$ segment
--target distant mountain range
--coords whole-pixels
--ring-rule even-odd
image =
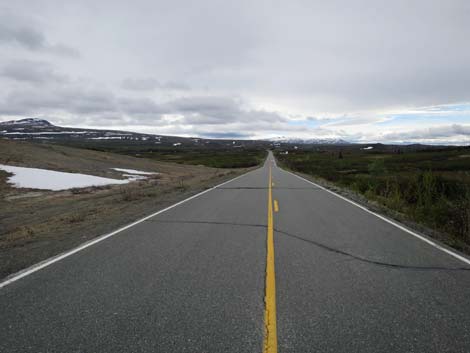
[[[111,139],[122,140],[159,140],[160,136],[153,135],[111,130],[89,129],[64,127],[53,125],[47,120],[35,118],[26,118],[24,119],[0,122],[0,136],[15,139],[44,139],[73,138],[97,140],[100,139],[107,140]]]
[[[163,136],[151,134],[145,134],[125,131],[63,127],[54,125],[47,120],[35,118],[26,118],[24,119],[0,122],[0,138],[5,138],[17,140],[38,140],[54,142],[86,142],[113,141],[117,142],[154,144],[165,146],[198,145],[205,142],[201,139],[197,138],[188,138],[172,136]]]
[[[108,141],[116,144],[121,143],[147,145],[159,145],[165,147],[201,147],[205,146],[209,147],[244,147],[261,146],[267,148],[270,144],[265,141],[257,141],[225,139],[226,140],[170,136],[138,133],[126,131],[64,127],[55,125],[44,119],[32,118],[26,118],[24,119],[0,122],[0,138],[4,138],[16,140],[33,140],[64,143],[63,142],[88,143],[88,144]]]
[[[109,140],[150,144],[155,144],[165,146],[190,146],[213,145],[239,147],[247,146],[268,147],[271,145],[278,146],[285,144],[300,144],[304,145],[308,144],[321,145],[346,145],[351,143],[341,139],[307,139],[280,137],[269,140],[246,140],[191,138],[138,133],[126,131],[95,129],[74,128],[57,126],[44,119],[34,118],[27,118],[23,119],[0,122],[0,138],[5,138],[17,140],[29,140],[74,141],[104,141]]]
[[[329,139],[328,138],[324,139],[314,138],[305,139],[297,138],[277,137],[279,138],[274,138],[269,141],[276,143],[299,144],[306,145],[304,144],[323,145],[347,145],[351,144],[351,143],[342,139],[337,139],[333,138]]]

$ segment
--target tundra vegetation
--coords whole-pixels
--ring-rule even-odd
[[[320,178],[336,185],[353,191],[380,205],[394,211],[404,218],[446,235],[442,240],[455,247],[468,252],[470,241],[470,147],[464,147],[418,148],[394,147],[381,148],[378,144],[375,149],[365,150],[355,145],[338,148],[313,148],[309,150],[289,150],[288,154],[276,152],[279,162],[292,170]]]
[[[183,164],[202,165],[214,168],[247,168],[256,166],[262,163],[266,157],[266,150],[262,149],[244,149],[234,150],[226,149],[210,150],[206,149],[202,150],[191,149],[189,150],[158,150],[145,152],[141,152],[140,156],[150,159]]]
[[[155,143],[141,142],[112,141],[84,141],[59,140],[54,142],[56,144],[93,150],[103,152],[109,152],[129,156],[149,159],[157,161],[171,162],[181,164],[200,165],[213,168],[247,168],[254,167],[260,164],[265,160],[269,143],[252,141],[243,142],[221,141],[202,144],[198,146],[181,144],[177,146],[167,146],[155,145]]]

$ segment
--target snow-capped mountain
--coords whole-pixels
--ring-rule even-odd
[[[19,140],[35,140],[39,139],[46,140],[62,140],[66,139],[71,140],[120,140],[147,141],[161,142],[161,136],[122,131],[111,130],[91,129],[64,127],[55,125],[46,120],[37,118],[27,118],[23,119],[0,122],[0,137],[5,138]]]
[[[90,129],[71,127],[64,127],[55,125],[44,119],[32,118],[27,118],[23,119],[0,122],[0,139],[22,140],[52,142],[68,142],[93,143],[108,143],[117,144],[121,143],[150,144],[175,148],[181,148],[190,146],[207,147],[211,147],[236,148],[249,146],[264,147],[269,147],[269,142],[254,140],[237,140],[211,139],[171,136],[148,134],[124,131],[97,129]]]
[[[3,122],[0,122],[0,127],[15,125],[13,126],[17,126],[19,125],[22,127],[28,126],[31,127],[45,127],[52,126],[52,124],[46,120],[37,118],[23,118],[25,119],[7,121]]]

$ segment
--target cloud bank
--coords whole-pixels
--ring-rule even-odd
[[[16,116],[41,116],[70,125],[107,126],[111,124],[130,130],[190,136],[240,136],[251,138],[282,136],[303,137],[336,137],[357,141],[399,141],[418,140],[439,142],[468,143],[468,134],[461,133],[470,121],[470,20],[470,2],[461,0],[426,0],[382,2],[363,0],[353,3],[349,1],[287,1],[271,3],[242,0],[233,3],[205,0],[195,3],[180,1],[83,1],[64,4],[55,0],[19,0],[0,10],[0,118],[6,120]]]

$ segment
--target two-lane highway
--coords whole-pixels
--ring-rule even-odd
[[[358,207],[278,167],[271,153],[264,166],[94,243],[34,268],[0,287],[0,352],[263,352],[470,352],[470,270],[470,265]]]

